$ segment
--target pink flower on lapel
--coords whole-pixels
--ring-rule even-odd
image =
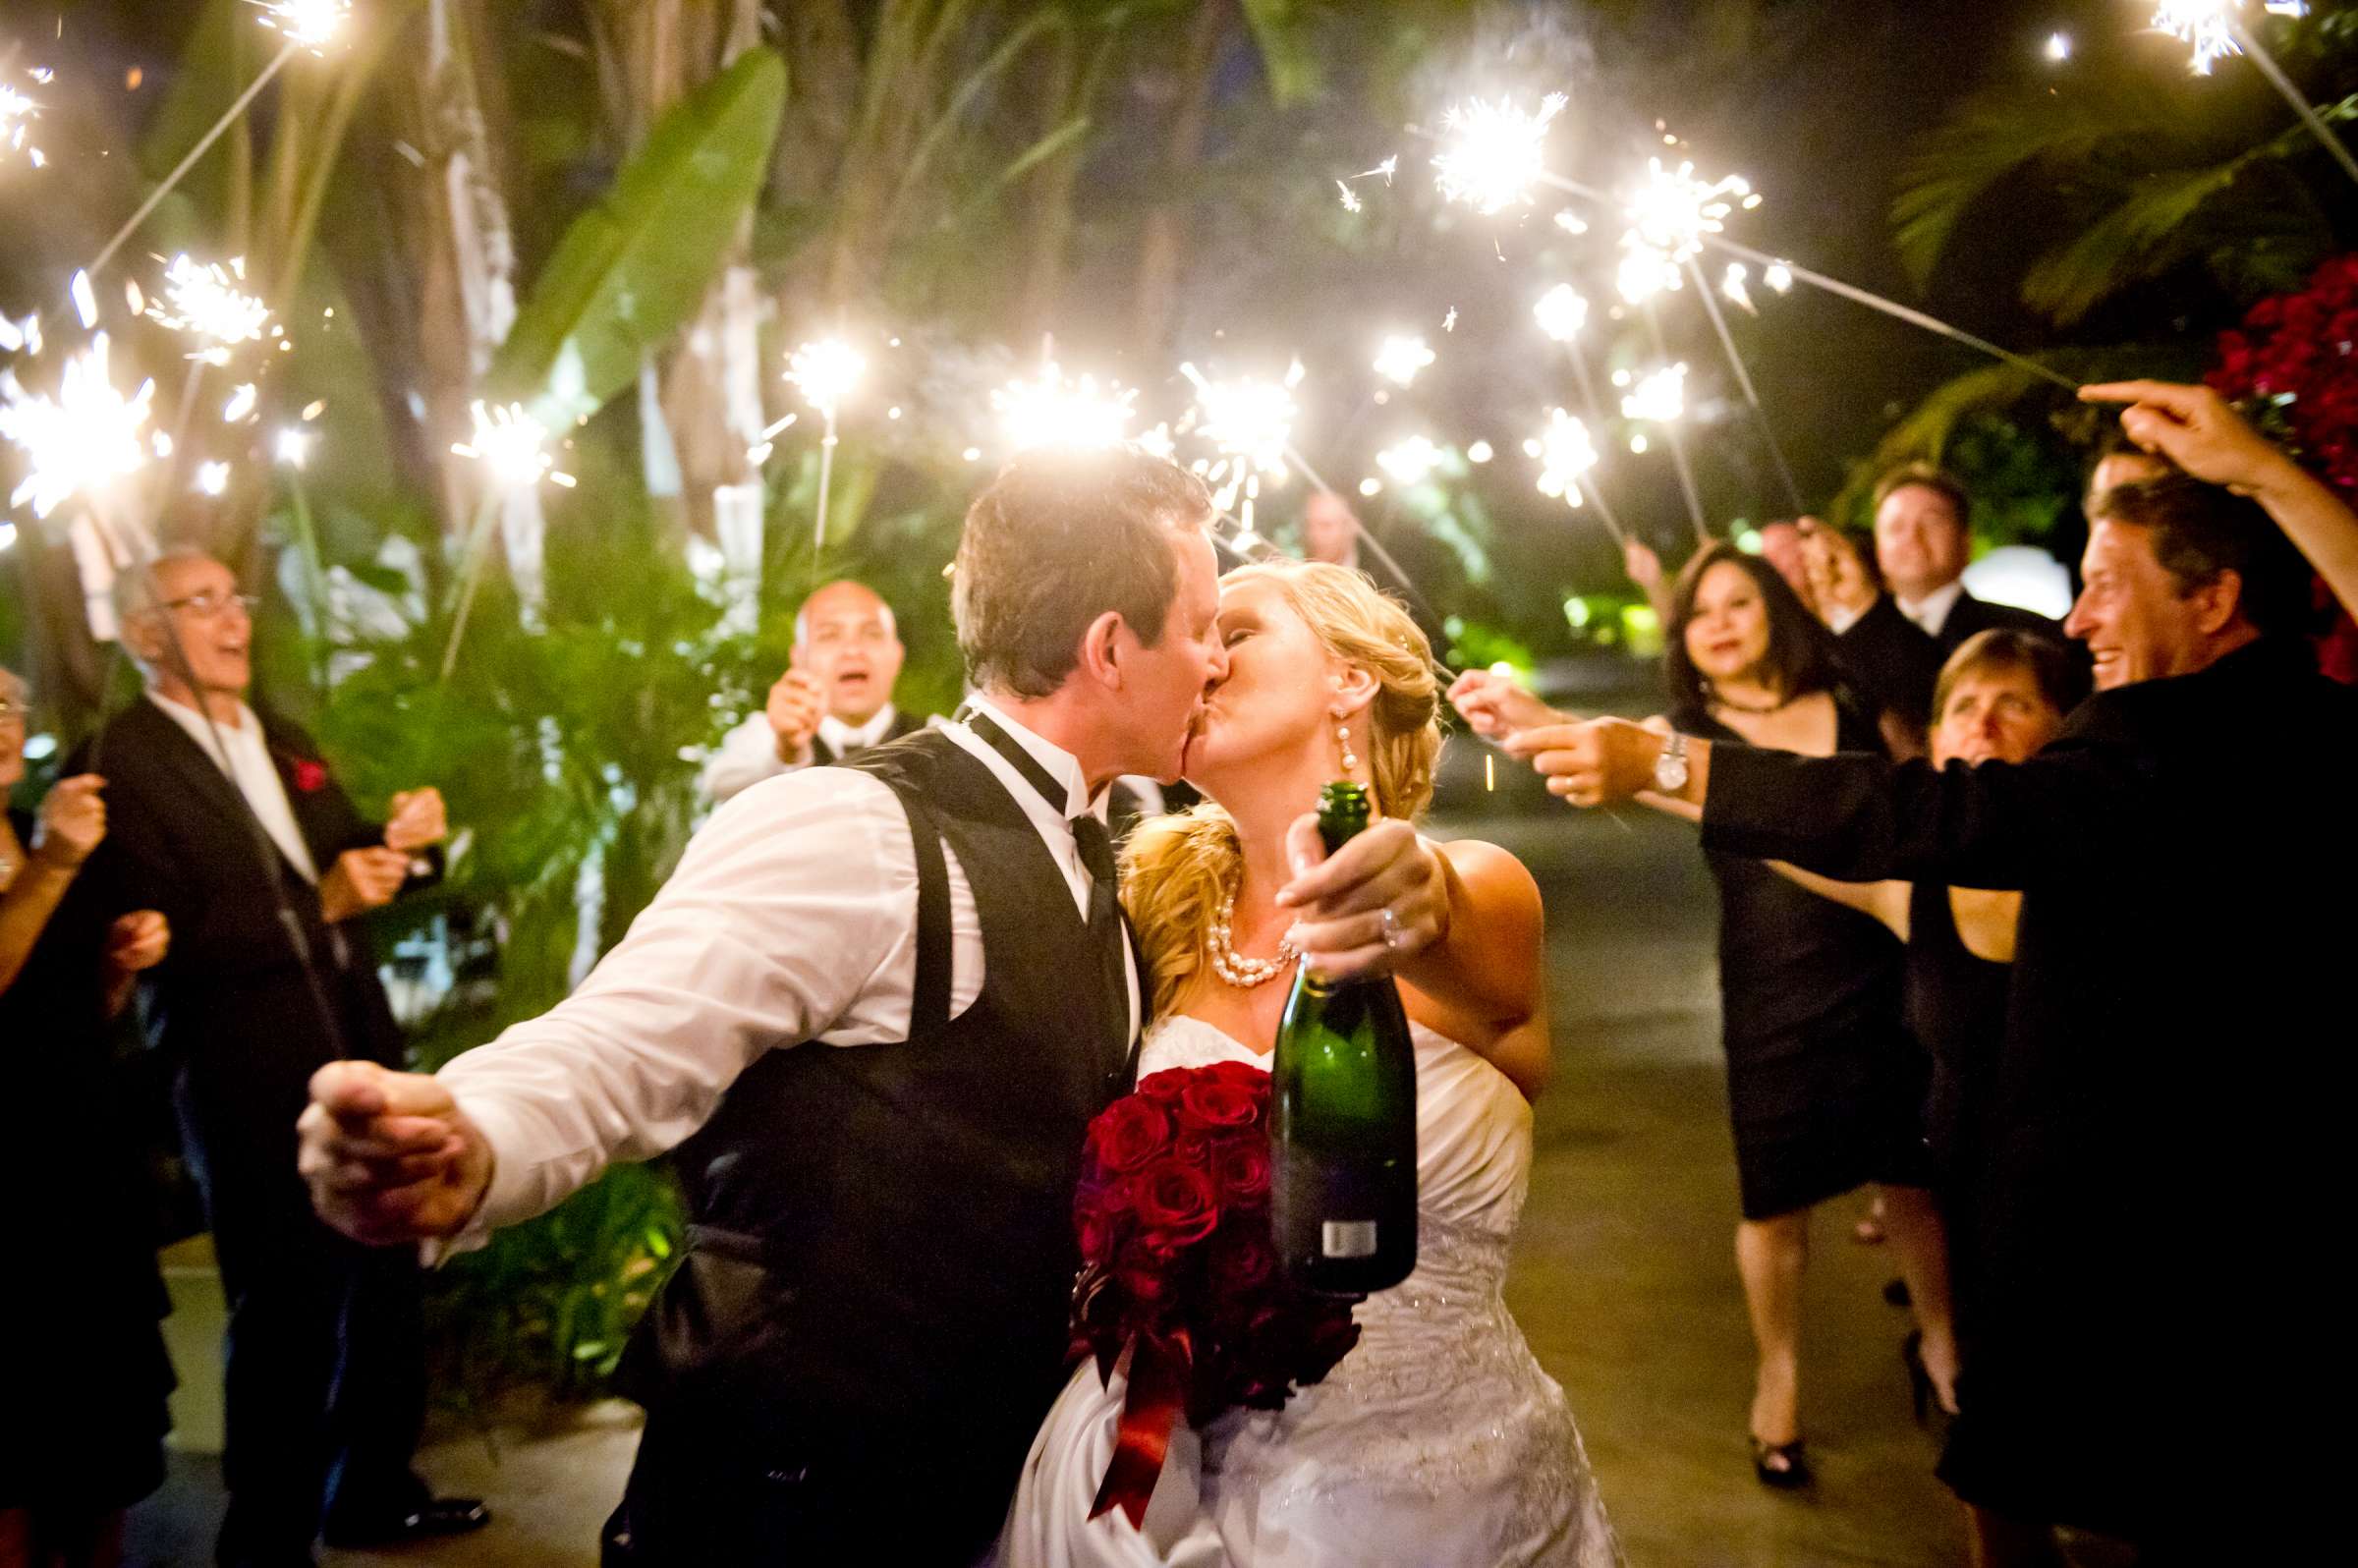
[[[305,794],[315,793],[324,787],[328,780],[328,769],[322,761],[299,757],[291,759],[293,781],[298,791]]]

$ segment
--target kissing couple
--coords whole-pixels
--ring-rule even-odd
[[[834,765],[765,780],[715,812],[661,892],[572,997],[427,1077],[348,1061],[321,1068],[300,1124],[300,1168],[325,1220],[362,1242],[454,1253],[552,1206],[617,1160],[673,1159],[691,1215],[684,1260],[644,1323],[625,1370],[648,1419],[626,1493],[604,1532],[608,1565],[893,1564],[1608,1564],[1619,1560],[1561,1390],[1539,1369],[1499,1295],[1530,1160],[1530,1102],[1548,1067],[1540,895],[1523,867],[1492,845],[1429,843],[1414,830],[1439,748],[1437,681],[1425,641],[1401,609],[1344,568],[1279,563],[1217,574],[1205,486],[1169,461],[1121,448],[1021,456],[972,504],[955,560],[953,612],[974,697],[956,719]],[[1068,1363],[1076,1187],[1090,1122],[1148,1073],[1222,1060],[1264,1065],[1296,962],[1338,980],[1386,970],[1398,978],[1417,1044],[1421,1252],[1411,1279],[1358,1307],[1359,1344],[1281,1411],[1231,1411],[1174,1447],[1142,1525],[1090,1506],[1113,1445],[1121,1377]],[[1194,782],[1207,803],[1133,832],[1122,885],[1097,800],[1124,773]],[[1327,858],[1311,808],[1332,778],[1368,784],[1382,818]]]

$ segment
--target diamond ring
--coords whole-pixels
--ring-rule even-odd
[[[1388,952],[1395,956],[1401,954],[1405,941],[1405,933],[1396,913],[1388,905],[1379,910],[1382,940]]]

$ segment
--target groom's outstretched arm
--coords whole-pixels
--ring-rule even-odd
[[[703,1124],[737,1076],[768,1050],[822,1037],[836,1046],[902,1038],[915,965],[916,872],[906,816],[889,788],[867,776],[826,769],[771,780],[724,808],[692,842],[676,873],[583,985],[564,1002],[426,1077],[339,1062],[321,1070],[299,1127],[301,1168],[323,1219],[356,1239],[376,1244],[458,1236],[463,1243],[548,1209],[617,1160],[646,1159],[672,1148]],[[971,997],[980,976],[957,973],[952,997]],[[953,921],[965,885],[953,877]]]

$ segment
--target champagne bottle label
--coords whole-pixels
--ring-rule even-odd
[[[1373,1221],[1345,1221],[1327,1220],[1322,1223],[1322,1252],[1325,1257],[1335,1259],[1355,1259],[1373,1257],[1377,1253],[1376,1223]]]

